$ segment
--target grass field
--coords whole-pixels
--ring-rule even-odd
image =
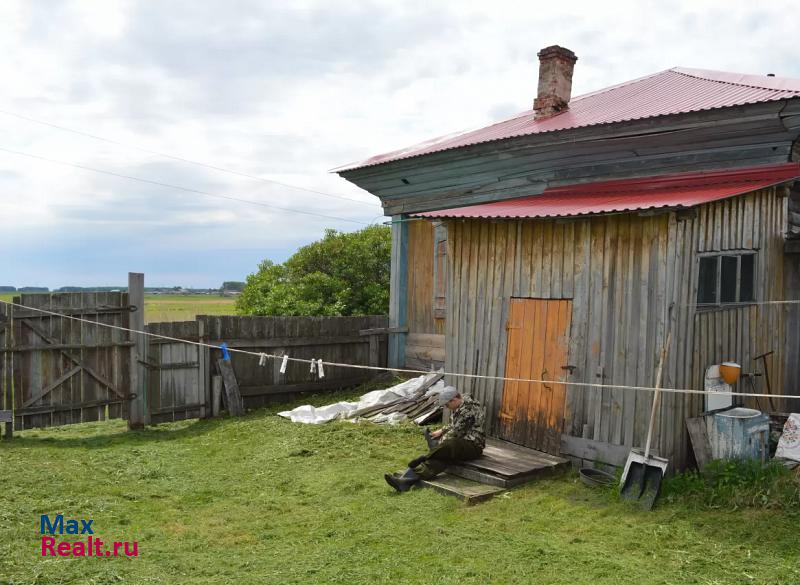
[[[145,318],[147,323],[174,321],[183,321],[194,320],[196,315],[234,315],[235,299],[230,297],[221,297],[209,295],[145,295]]]
[[[210,295],[145,295],[145,318],[147,323],[171,321],[181,321],[194,320],[196,315],[234,315],[235,298],[229,297],[221,297]],[[0,300],[11,301],[17,293],[0,293]]]
[[[589,490],[572,475],[536,483],[473,507],[425,489],[398,496],[382,481],[383,472],[398,469],[424,446],[418,428],[337,423],[319,426],[293,424],[274,415],[277,409],[256,411],[243,418],[166,424],[140,432],[128,432],[121,421],[25,432],[0,446],[0,582],[17,584],[116,583],[253,583],[471,583],[623,584],[627,583],[786,584],[799,582],[798,513],[748,509],[703,509],[678,500],[664,502],[649,514],[619,503],[611,492]],[[92,519],[95,536],[105,540],[138,541],[139,558],[69,559],[41,557],[40,514]],[[311,403],[324,404],[348,395],[312,397]]]

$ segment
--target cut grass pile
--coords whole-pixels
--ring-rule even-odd
[[[800,576],[797,515],[770,509],[713,509],[683,500],[680,490],[649,514],[620,503],[610,492],[586,489],[573,474],[524,486],[473,508],[427,489],[398,496],[381,479],[384,472],[399,469],[425,446],[418,427],[339,423],[318,426],[294,424],[273,414],[287,405],[240,418],[173,423],[129,433],[123,421],[115,421],[24,432],[0,446],[0,583],[240,583],[546,583],[550,584],[695,583],[798,583]],[[39,516],[58,513],[93,520],[94,534],[104,540],[139,541],[139,558],[68,559],[40,557]],[[302,399],[304,403],[325,404],[351,395],[328,395]]]

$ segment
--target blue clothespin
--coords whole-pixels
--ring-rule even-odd
[[[223,355],[223,359],[226,361],[231,361],[230,353],[229,353],[227,344],[223,342],[220,346],[221,351],[222,349]]]

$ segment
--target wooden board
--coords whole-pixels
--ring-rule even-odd
[[[226,403],[229,413],[233,416],[241,416],[245,414],[242,398],[239,390],[239,386],[230,360],[220,359],[217,363],[219,371],[222,377],[225,390]]]
[[[463,501],[468,505],[472,505],[490,499],[496,495],[505,491],[502,487],[487,485],[471,480],[444,473],[431,480],[424,480],[420,482],[420,486],[433,489],[443,494],[454,496]]]
[[[686,419],[686,427],[688,432],[698,468],[701,473],[704,471],[705,467],[712,459],[711,448],[704,416]]]
[[[585,460],[594,461],[620,467],[624,466],[630,449],[625,446],[616,445],[568,435],[564,434],[561,438],[561,453],[564,455],[569,455]]]

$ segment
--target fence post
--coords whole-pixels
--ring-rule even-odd
[[[131,369],[131,385],[130,392],[136,396],[130,400],[128,424],[129,429],[139,429],[144,427],[149,421],[147,394],[147,371],[146,366],[149,340],[145,335],[131,333],[135,344],[131,349],[132,358]],[[130,304],[135,306],[136,310],[130,313],[130,328],[137,331],[145,331],[144,274],[140,273],[129,273],[128,290]]]
[[[4,438],[8,440],[13,437],[13,413],[14,407],[12,389],[13,380],[12,367],[14,354],[10,351],[12,343],[11,318],[13,306],[2,304],[0,308],[0,313],[3,317],[0,321],[0,346],[4,350],[0,354],[0,386],[0,422],[4,423],[5,429]]]
[[[202,345],[197,347],[198,363],[198,380],[201,388],[201,392],[203,399],[203,405],[200,410],[200,418],[206,418],[210,416],[215,416],[213,413],[213,390],[210,384],[210,355],[209,348]],[[198,341],[202,344],[206,342],[205,333],[205,324],[203,319],[196,317],[196,321],[198,325]]]

